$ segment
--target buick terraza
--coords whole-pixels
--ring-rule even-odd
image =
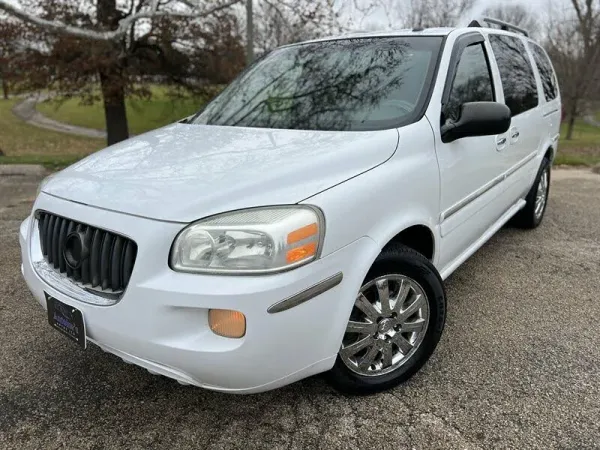
[[[21,224],[22,273],[34,297],[46,310],[49,324],[83,348],[91,343],[130,362],[183,383],[225,392],[244,393],[266,391],[324,371],[333,386],[345,392],[368,393],[390,388],[414,375],[430,357],[442,334],[446,316],[445,279],[510,219],[524,228],[538,227],[545,213],[549,188],[551,163],[556,152],[561,107],[555,74],[545,51],[514,26],[474,22],[466,28],[412,30],[336,37],[281,47],[262,57],[195,116],[104,149],[42,181],[31,215]]]

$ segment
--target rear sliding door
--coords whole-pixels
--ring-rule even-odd
[[[517,36],[501,34],[489,34],[488,38],[492,48],[502,84],[504,102],[510,109],[512,114],[511,125],[508,135],[508,145],[500,150],[507,164],[509,175],[506,179],[506,187],[508,196],[518,197],[528,190],[530,182],[530,175],[534,162],[534,157],[540,146],[543,134],[543,114],[539,106],[540,102],[537,83],[530,54],[525,45],[525,41]]]

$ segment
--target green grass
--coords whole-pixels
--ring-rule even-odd
[[[559,143],[560,147],[572,148],[600,147],[600,127],[596,127],[592,125],[587,124],[582,121],[576,121],[574,125],[573,132],[571,140],[566,140],[567,128],[567,124],[565,123],[561,124],[560,133],[561,135]]]
[[[18,99],[5,100],[1,99],[0,104],[0,149],[5,156],[0,156],[0,164],[9,163],[30,163],[43,164],[50,167],[54,165],[66,165],[106,146],[104,140],[75,136],[43,129],[27,124],[13,115],[11,109]]]
[[[140,134],[179,120],[197,112],[206,102],[207,98],[175,97],[171,96],[167,87],[151,86],[152,97],[148,98],[128,98],[126,102],[129,130],[131,134]],[[105,122],[103,106],[102,102],[96,102],[91,105],[84,105],[78,97],[68,99],[52,99],[37,105],[38,111],[53,119],[75,125],[97,129],[105,129]]]
[[[105,140],[74,136],[43,129],[26,124],[12,114],[11,109],[18,100],[0,100],[0,149],[6,156],[0,156],[0,164],[21,163],[42,164],[50,168],[64,167],[93,152],[105,147]],[[170,98],[165,88],[154,86],[152,100],[128,100],[127,104],[131,133],[136,134],[173,122],[193,113],[201,107],[203,100],[187,98],[177,100]],[[562,125],[558,153],[555,160],[556,164],[593,166],[600,163],[600,128],[578,121],[575,125],[572,140],[566,140],[566,124]],[[79,99],[68,99],[61,106],[54,102],[48,102],[37,106],[41,111],[55,119],[78,125],[101,129],[104,124],[102,104],[98,103],[90,106],[81,105]]]
[[[5,156],[0,156],[0,164],[39,164],[53,171],[61,169],[74,163],[81,159],[86,155],[82,154],[80,155],[27,155]]]
[[[0,100],[0,150],[5,156],[0,155],[0,164],[41,164],[51,169],[67,166],[89,154],[105,147],[107,143],[102,139],[81,137],[39,128],[25,123],[12,114],[12,108],[18,99]],[[207,99],[179,98],[172,98],[165,87],[152,86],[152,99],[128,99],[126,103],[130,133],[137,134],[174,122],[195,112],[205,103]],[[105,128],[103,107],[100,102],[90,105],[83,105],[77,97],[63,101],[51,100],[38,105],[38,110],[49,117],[68,123],[91,128],[101,129]]]
[[[600,164],[600,156],[595,156],[574,154],[567,152],[565,152],[559,149],[558,153],[555,158],[554,163],[556,165],[584,166],[589,166],[591,167]]]
[[[567,125],[564,122],[561,126],[561,136],[559,142],[558,151],[554,164],[579,165],[592,166],[600,163],[600,127],[596,127],[585,123],[581,121],[577,121],[574,126],[572,140],[566,140]]]

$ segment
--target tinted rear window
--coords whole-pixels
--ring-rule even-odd
[[[558,89],[556,79],[550,60],[544,51],[537,45],[530,43],[536,65],[537,65],[541,80],[545,98],[549,101],[555,99],[558,93]]]
[[[522,41],[518,38],[505,35],[499,35],[491,34],[489,38],[498,66],[503,87],[505,103],[510,109],[513,116],[514,116],[536,107],[538,104],[538,98],[537,85],[534,74],[527,51]]]
[[[420,116],[429,93],[442,41],[442,37],[395,37],[342,40],[304,44],[277,49],[265,57],[238,78],[194,119],[192,123],[251,127],[320,130],[368,130],[390,128],[410,123]]]

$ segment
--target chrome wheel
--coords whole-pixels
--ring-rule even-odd
[[[548,170],[545,170],[542,174],[539,181],[536,194],[534,212],[536,220],[540,219],[544,211],[547,199],[548,185]]]
[[[346,367],[357,374],[365,376],[379,376],[393,371],[408,361],[414,354],[425,337],[429,322],[429,305],[426,294],[420,285],[412,279],[403,275],[386,275],[377,278],[362,287],[357,297],[348,323],[339,354]]]

